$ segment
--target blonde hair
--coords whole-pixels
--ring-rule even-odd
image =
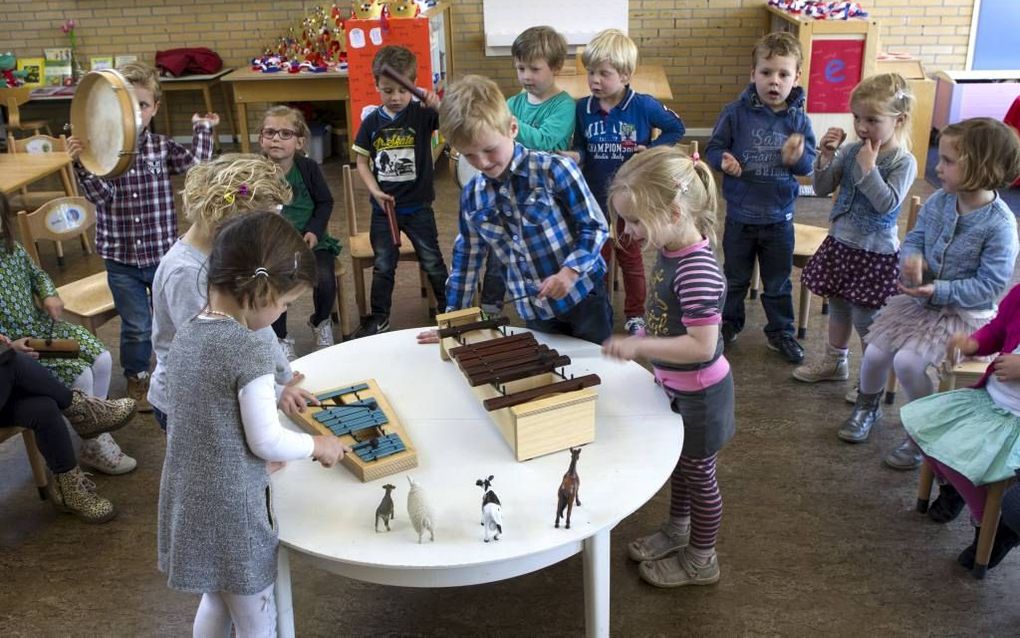
[[[965,191],[988,190],[1006,187],[1014,182],[1020,174],[1020,139],[1016,130],[1004,123],[992,118],[980,117],[965,120],[948,126],[941,131],[940,137],[950,139],[959,156],[962,180],[958,190]]]
[[[310,130],[302,112],[294,108],[284,105],[276,105],[269,108],[265,113],[263,119],[263,126],[264,126],[266,118],[275,117],[286,119],[289,123],[297,132],[298,136],[306,139],[310,137]]]
[[[912,111],[916,101],[906,80],[899,73],[886,73],[868,77],[860,82],[854,89],[850,98],[851,108],[858,107],[870,108],[875,114],[896,118],[902,117],[902,121],[895,127],[894,136],[898,144],[909,151],[911,146]]]
[[[214,160],[196,165],[188,171],[182,195],[186,218],[209,234],[214,233],[218,227],[230,218],[255,211],[275,211],[279,206],[289,203],[292,198],[292,191],[276,163],[259,155],[249,154],[225,154]]]
[[[511,51],[514,60],[527,63],[541,60],[545,60],[551,70],[556,71],[561,70],[567,55],[567,44],[564,36],[551,27],[547,26],[535,26],[527,29],[520,34],[512,44]]]
[[[602,63],[607,63],[622,75],[632,75],[636,67],[638,58],[638,50],[632,39],[618,29],[606,29],[597,34],[586,46],[582,55],[582,62],[585,68],[590,70]]]
[[[774,56],[793,57],[796,63],[796,69],[800,70],[803,59],[802,49],[799,40],[788,32],[772,32],[764,36],[757,41],[752,52],[752,69],[756,68],[760,59],[769,59]]]
[[[144,63],[135,61],[137,62],[129,62],[117,67],[117,71],[133,86],[147,89],[152,93],[155,100],[160,100],[162,93],[158,78],[158,71],[153,67]]]
[[[504,97],[496,84],[488,78],[477,75],[468,75],[449,86],[440,106],[439,112],[441,133],[455,148],[459,145],[471,144],[485,132],[494,131],[510,138],[512,117]]]
[[[618,170],[610,186],[607,196],[607,203],[612,214],[619,214],[614,205],[615,196],[623,196],[629,199],[632,213],[647,229],[649,243],[660,248],[682,231],[682,225],[689,224],[714,245],[716,241],[716,230],[718,215],[718,195],[715,181],[710,166],[699,160],[693,159],[680,149],[668,146],[661,146],[635,155]],[[674,222],[672,213],[679,209],[680,217],[679,222]]]

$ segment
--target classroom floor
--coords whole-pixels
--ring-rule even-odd
[[[803,385],[790,379],[791,367],[765,346],[761,304],[750,302],[749,329],[726,351],[736,377],[738,434],[720,456],[719,475],[726,510],[718,549],[723,578],[716,586],[660,591],[642,583],[624,545],[662,522],[668,508],[668,487],[612,532],[612,634],[621,636],[848,635],[1015,636],[1020,622],[1020,550],[1013,553],[983,581],[975,581],[954,560],[973,535],[966,516],[941,526],[914,512],[917,473],[886,470],[880,459],[901,440],[895,407],[865,445],[851,446],[836,439],[835,430],[851,409],[843,400],[846,384]],[[1,635],[189,635],[198,597],[169,590],[155,565],[156,513],[164,440],[151,416],[140,415],[115,437],[138,462],[137,471],[121,477],[94,476],[101,493],[115,502],[120,515],[106,525],[88,526],[38,500],[19,437],[0,445],[0,625]],[[379,586],[343,579],[314,566],[314,560],[292,557],[296,628],[299,635],[582,635],[584,612],[581,557],[511,580],[474,587],[425,590]],[[392,329],[425,325],[414,268],[399,268]],[[455,233],[457,190],[443,161],[436,179],[440,236],[448,256]],[[72,246],[62,270],[50,252],[43,264],[63,282],[97,270],[101,264]],[[830,199],[802,198],[798,203],[797,221],[825,226]],[[311,350],[311,333],[303,324],[311,301],[306,295],[290,315],[299,354]],[[330,230],[342,240],[346,236],[337,162],[324,167],[337,202]],[[806,347],[816,354],[823,343],[825,323],[815,302]],[[99,331],[117,361],[119,323],[116,319]],[[913,193],[926,197],[934,188],[919,179]],[[357,197],[364,221],[368,195],[361,191]],[[124,381],[115,374],[113,395],[122,393]],[[622,291],[616,298],[616,320],[621,324]],[[353,292],[346,291],[353,316]],[[851,360],[857,368],[859,346]]]

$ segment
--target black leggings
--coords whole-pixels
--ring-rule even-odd
[[[32,430],[35,434],[38,446],[45,459],[50,470],[55,474],[67,472],[77,465],[73,447],[62,412],[71,405],[72,392],[34,359],[18,352],[11,360],[0,365],[0,424],[20,426]]]
[[[322,250],[313,251],[316,262],[316,283],[313,290],[313,315],[309,318],[312,324],[317,325],[329,316],[336,300],[336,290],[335,257],[330,251]],[[285,311],[272,325],[274,332],[280,340],[287,337],[287,315]]]

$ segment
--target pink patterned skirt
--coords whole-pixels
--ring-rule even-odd
[[[873,309],[881,308],[889,297],[898,293],[897,283],[899,275],[898,253],[888,254],[877,253],[847,246],[829,235],[803,269],[801,279],[811,292],[821,297],[840,297],[857,306]]]

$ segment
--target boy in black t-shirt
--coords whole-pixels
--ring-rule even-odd
[[[371,194],[372,211],[370,237],[375,256],[371,293],[371,314],[354,334],[355,338],[380,333],[389,329],[389,316],[399,249],[394,245],[384,207],[391,206],[395,209],[398,227],[410,240],[437,299],[444,299],[448,272],[438,242],[438,234],[432,204],[434,199],[432,137],[438,126],[438,96],[426,90],[424,102],[412,101],[410,92],[392,79],[381,74],[384,64],[413,81],[416,77],[416,57],[410,50],[399,46],[387,46],[380,49],[373,60],[372,70],[382,103],[362,121],[353,146],[358,171]]]

